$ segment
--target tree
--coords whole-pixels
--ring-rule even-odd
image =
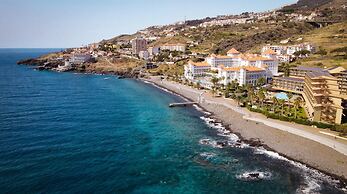
[[[318,54],[323,56],[326,55],[327,55],[327,51],[321,47],[319,47],[319,51],[318,51],[314,54]]]
[[[230,97],[230,93],[232,90],[232,85],[230,82],[226,85],[224,93],[225,98],[229,98]]]
[[[287,78],[290,74],[290,69],[293,67],[295,67],[295,65],[288,63],[281,63],[281,65],[279,67],[279,71],[284,73],[284,74]]]
[[[212,88],[212,93],[215,95],[218,85],[219,79],[216,77],[212,77],[211,81],[213,85]]]
[[[331,53],[344,53],[344,55],[347,55],[347,46],[339,48],[338,48],[331,51]]]
[[[259,100],[261,103],[261,107],[263,107],[263,103],[265,99],[265,95],[263,90],[259,90],[257,96]]]
[[[264,77],[260,77],[257,81],[257,86],[260,86],[258,87],[265,85],[266,83],[266,79]]]
[[[248,91],[247,95],[249,100],[251,104],[252,107],[255,99],[255,95],[254,91],[252,87],[251,86],[248,90]]]
[[[293,53],[296,57],[303,56],[305,56],[311,53],[310,51],[306,50],[299,50],[301,51],[297,51]]]
[[[295,99],[294,104],[295,118],[297,118],[297,112],[299,107],[300,107],[302,103],[302,99],[303,98],[299,97]]]
[[[242,96],[241,95],[237,95],[236,98],[236,100],[239,107],[242,100]]]
[[[292,93],[288,93],[287,95],[289,104],[289,110],[290,108],[290,101],[293,97],[293,94]]]
[[[239,85],[238,84],[234,79],[231,83],[231,89],[234,93],[235,92]]]
[[[272,108],[273,106],[273,112],[275,112],[278,102],[278,99],[276,97],[272,97],[272,101],[273,105]]]
[[[281,114],[283,117],[284,114],[284,110],[285,100],[283,99],[279,99],[278,102],[281,107]]]

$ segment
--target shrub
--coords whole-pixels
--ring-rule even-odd
[[[284,116],[259,109],[255,109],[249,106],[247,107],[250,111],[264,114],[267,117],[273,119],[290,122],[294,122],[296,123],[310,126],[313,125],[318,126],[316,127],[321,128],[325,129],[329,128],[336,131],[336,129],[337,127],[333,125],[319,122],[313,122],[305,119],[289,117]],[[340,126],[339,129],[339,130],[344,131],[344,129],[347,133],[347,126],[344,126],[344,127],[342,130]]]

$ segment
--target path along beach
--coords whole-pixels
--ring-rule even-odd
[[[153,77],[145,80],[197,102],[202,93],[202,103],[199,103],[199,106],[212,113],[214,118],[220,121],[233,132],[239,135],[246,140],[259,141],[266,147],[277,152],[286,157],[300,162],[329,174],[338,176],[347,179],[347,140],[341,138],[337,138],[330,134],[337,135],[332,132],[327,130],[270,119],[258,113],[251,112],[244,108],[239,108],[233,100],[220,97],[214,97],[208,92],[204,92],[188,86],[166,80],[162,80],[158,77]]]

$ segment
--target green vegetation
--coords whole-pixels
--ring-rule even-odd
[[[302,38],[304,42],[309,42],[315,45],[317,49],[315,53],[309,56],[308,58],[300,59],[297,62],[305,66],[319,66],[324,67],[341,66],[347,68],[347,59],[346,55],[347,41],[346,31],[347,27],[347,22],[342,22],[325,27],[317,29],[302,35],[293,36],[293,38],[291,39]]]

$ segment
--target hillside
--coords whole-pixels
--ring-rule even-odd
[[[326,51],[326,54],[315,54],[305,59],[299,60],[298,63],[309,66],[324,66],[329,67],[338,65],[347,68],[347,59],[346,54],[334,52],[331,52],[337,49],[347,47],[347,21],[342,23],[335,24],[323,28],[317,29],[303,35],[297,35],[292,38],[294,40],[298,38],[303,38],[303,42],[310,42],[314,43],[316,47],[320,50]]]
[[[288,6],[283,7],[282,11],[283,10],[302,10],[315,9],[326,5],[333,2],[335,0],[300,0],[296,3]]]
[[[336,21],[341,22],[346,21],[347,17],[347,11],[346,7],[347,5],[347,1],[345,0],[300,0],[295,4],[283,7],[280,11],[288,13],[292,13],[292,12],[305,14],[314,11],[318,13],[319,13],[316,19],[316,20],[331,21]]]
[[[346,58],[343,53],[332,52],[333,50],[346,47],[346,38],[347,0],[300,0],[292,5],[286,6],[275,11],[258,13],[247,12],[237,15],[226,15],[193,20],[160,26],[152,26],[132,34],[121,35],[108,40],[104,40],[99,43],[104,44],[110,44],[123,45],[124,48],[130,48],[130,42],[133,38],[138,37],[148,38],[149,42],[149,46],[159,46],[168,43],[182,43],[187,45],[187,53],[208,54],[225,54],[231,48],[235,48],[241,52],[260,52],[261,47],[267,44],[279,44],[283,40],[291,40],[289,44],[297,44],[309,42],[316,46],[318,53],[309,55],[310,57],[296,61],[296,65],[321,66],[331,66],[340,65],[347,67]],[[173,66],[168,66],[161,70],[166,73],[170,69],[181,72],[183,66],[177,65],[178,70]],[[320,24],[327,25],[327,27],[317,28]],[[327,23],[316,23],[314,22],[329,22]]]

